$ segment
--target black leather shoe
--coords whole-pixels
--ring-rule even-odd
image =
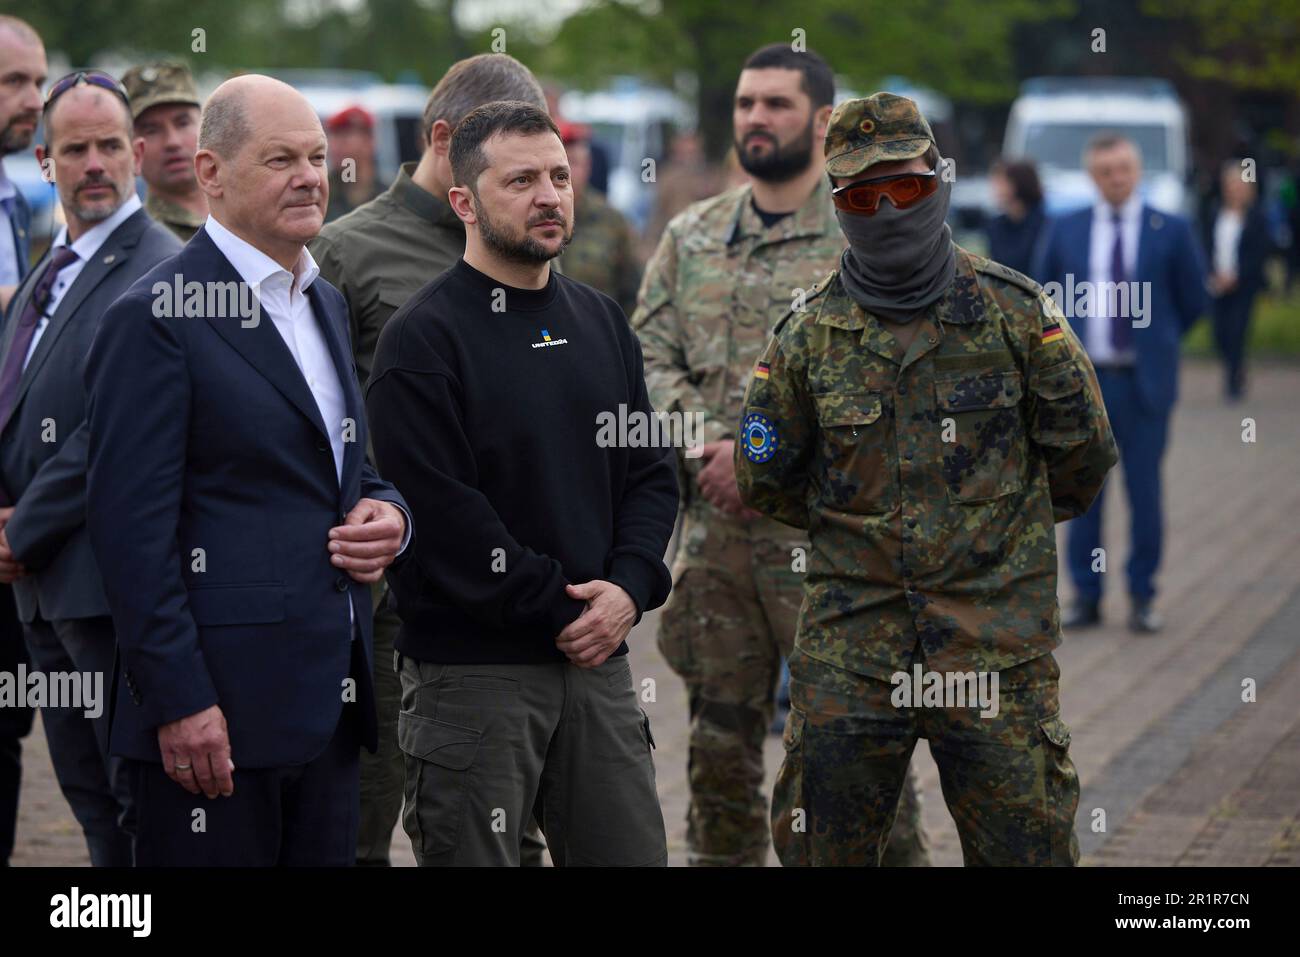
[[[1129,620],[1129,629],[1135,633],[1152,634],[1159,632],[1163,626],[1163,619],[1155,610],[1150,600],[1142,602],[1135,602]]]
[[[1066,613],[1062,619],[1061,625],[1063,629],[1079,629],[1098,626],[1102,623],[1098,604],[1094,602],[1081,601],[1075,603],[1073,607]]]

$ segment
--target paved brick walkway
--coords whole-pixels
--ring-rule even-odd
[[[1072,753],[1084,784],[1077,824],[1086,865],[1295,865],[1300,862],[1300,716],[1295,689],[1300,682],[1300,416],[1300,366],[1257,367],[1249,400],[1231,408],[1219,401],[1217,365],[1187,363],[1166,466],[1167,546],[1159,603],[1168,625],[1160,637],[1134,637],[1123,628],[1122,566],[1126,558],[1125,507],[1113,488],[1107,498],[1108,569],[1117,582],[1104,603],[1108,626],[1069,637],[1057,654],[1062,668],[1063,716],[1073,731]],[[634,676],[656,679],[656,701],[646,703],[658,742],[657,771],[672,864],[684,864],[686,715],[684,688],[654,650],[655,615],[649,615],[631,636]],[[15,864],[85,864],[87,859],[78,829],[54,782],[39,725],[25,744],[25,778]],[[936,769],[924,744],[916,752],[933,859],[942,866],[962,863],[957,836],[940,794]],[[782,753],[779,738],[767,741],[768,793]],[[395,839],[396,863],[414,863],[400,828]],[[1243,444],[1241,419],[1254,417],[1259,441]],[[1249,677],[1256,684],[1256,702],[1242,703],[1242,682]]]

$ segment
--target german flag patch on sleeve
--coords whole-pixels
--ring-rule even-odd
[[[1053,320],[1050,320],[1042,327],[1041,344],[1046,345],[1065,338],[1065,333],[1059,322]]]
[[[760,360],[756,365],[754,371],[754,378],[767,380],[770,375],[770,367],[769,363]]]

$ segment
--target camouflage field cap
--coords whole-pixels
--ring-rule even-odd
[[[189,67],[181,63],[171,62],[162,62],[133,67],[121,77],[129,95],[133,119],[138,119],[144,111],[153,106],[163,104],[185,104],[202,107]]]
[[[879,92],[869,97],[849,100],[836,107],[831,116],[824,144],[827,173],[836,177],[854,176],[872,164],[883,161],[903,160],[924,155],[935,141],[930,127],[914,100],[887,92]]]

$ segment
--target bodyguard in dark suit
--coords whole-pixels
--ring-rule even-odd
[[[304,244],[320,230],[326,205],[325,136],[310,106],[291,86],[250,74],[226,82],[210,97],[202,120],[195,172],[210,202],[210,220],[182,251],[141,279],[108,312],[86,362],[90,432],[89,529],[117,629],[120,657],[110,747],[129,761],[135,806],[137,865],[347,865],[355,860],[359,746],[376,747],[368,587],[406,544],[410,529],[401,498],[368,464],[362,402],[347,341],[347,311],[341,294],[322,279]]]
[[[1154,609],[1155,577],[1162,551],[1163,515],[1160,472],[1177,385],[1181,338],[1205,310],[1207,302],[1203,261],[1191,228],[1183,218],[1145,206],[1136,190],[1142,170],[1137,146],[1121,135],[1100,133],[1089,145],[1084,159],[1102,198],[1095,206],[1060,218],[1051,231],[1037,276],[1057,296],[1085,346],[1097,372],[1107,410],[1118,445],[1130,507],[1131,550],[1125,570],[1131,603],[1130,628],[1141,633],[1158,631],[1161,622]],[[1063,621],[1063,627],[1076,628],[1099,623],[1103,576],[1100,556],[1103,489],[1087,513],[1069,524],[1068,561],[1079,600]],[[1102,284],[1121,283],[1125,293],[1116,299],[1106,295]]]
[[[37,148],[38,159],[55,161],[60,200],[67,224],[13,297],[0,341],[0,502],[0,580],[11,581],[34,667],[45,674],[82,672],[102,697],[88,709],[85,702],[53,702],[43,709],[43,723],[59,783],[84,832],[94,865],[130,866],[130,838],[118,823],[131,804],[119,763],[108,758],[106,703],[102,692],[112,674],[115,649],[112,622],[85,529],[87,442],[82,364],[107,307],[139,277],[181,247],[177,239],[147,216],[133,188],[139,157],[132,147],[131,119],[125,94],[110,77],[107,88],[88,82],[52,87],[45,111],[46,144]]]
[[[1229,400],[1241,399],[1245,389],[1245,346],[1248,327],[1256,297],[1265,285],[1264,265],[1274,249],[1266,214],[1256,199],[1255,181],[1245,179],[1241,160],[1231,160],[1222,168],[1220,202],[1206,219],[1204,244],[1209,256],[1211,272],[1209,285],[1213,297],[1212,312],[1216,345],[1225,364],[1225,394]]]
[[[3,157],[29,149],[40,115],[41,93],[47,70],[45,52],[39,36],[24,20],[0,15],[0,221],[0,317],[17,287],[29,270],[31,211],[24,197],[4,172]],[[0,709],[0,866],[6,866],[14,845],[21,772],[21,739],[31,731],[34,712],[30,707],[17,705]],[[0,584],[0,672],[15,674],[30,663],[10,584]]]

